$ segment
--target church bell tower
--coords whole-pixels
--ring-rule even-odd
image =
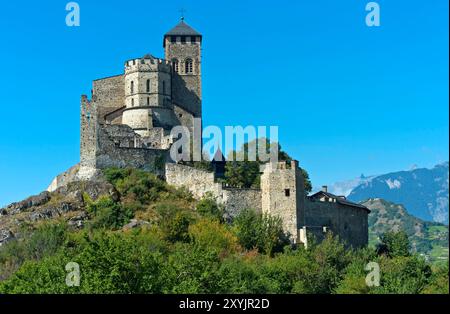
[[[201,93],[202,89],[201,78],[201,53],[202,35],[187,24],[182,17],[180,22],[172,29],[164,35],[163,46],[165,50],[165,59],[172,63],[172,100],[174,105],[178,106],[191,113],[195,118],[201,118],[202,112],[202,108]]]

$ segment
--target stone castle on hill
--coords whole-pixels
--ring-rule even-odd
[[[201,170],[171,161],[169,150],[174,141],[169,132],[175,126],[186,126],[192,133],[194,118],[202,118],[202,86],[201,55],[202,35],[182,21],[163,36],[165,59],[157,58],[149,54],[128,60],[124,63],[124,74],[94,80],[91,98],[81,95],[81,111],[80,122],[81,132],[80,163],[55,178],[47,190],[52,191],[73,181],[93,179],[101,169],[112,167],[134,167],[153,172],[165,178],[170,185],[187,187],[197,199],[211,193],[223,205],[228,215],[234,217],[240,210],[249,209],[281,217],[285,231],[289,233],[293,242],[306,244],[311,233],[319,240],[330,231],[353,246],[358,247],[368,244],[368,209],[361,205],[350,202],[343,197],[328,193],[325,189],[309,197],[304,189],[302,173],[296,161],[288,164],[284,162],[266,164],[262,171],[260,189],[244,189],[227,187],[217,181],[217,173]]]

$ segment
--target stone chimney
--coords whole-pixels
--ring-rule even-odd
[[[323,187],[322,185],[322,192],[328,192],[327,187],[325,184]]]

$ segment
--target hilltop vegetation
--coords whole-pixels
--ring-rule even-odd
[[[389,231],[398,231],[402,230],[406,232],[410,242],[412,251],[421,254],[427,258],[430,262],[439,264],[448,263],[448,226],[439,223],[424,221],[409,214],[405,208],[399,204],[395,204],[379,198],[374,198],[361,203],[371,210],[368,220],[369,224],[369,242],[372,246],[376,246],[379,242],[382,235]]]
[[[291,245],[282,230],[280,221],[277,217],[263,216],[246,209],[232,221],[223,220],[223,208],[208,196],[201,200],[195,200],[186,190],[173,188],[150,173],[128,169],[109,169],[104,172],[105,181],[99,185],[105,187],[94,189],[90,183],[71,187],[68,194],[52,193],[46,202],[57,208],[75,193],[78,197],[77,203],[71,203],[72,209],[85,214],[85,218],[74,223],[65,213],[53,218],[40,220],[21,228],[22,234],[0,246],[0,293],[448,293],[448,264],[441,267],[433,267],[418,255],[411,253],[408,240],[402,232],[386,234],[377,249],[367,248],[356,250],[346,249],[343,243],[330,235],[320,244],[312,243],[308,249]],[[364,281],[367,273],[364,269],[368,262],[376,262],[380,264],[381,278],[380,287],[368,287]],[[69,261],[80,264],[80,286],[68,287],[65,282],[68,273],[64,268]],[[27,211],[43,211],[43,203],[36,207],[31,206]]]

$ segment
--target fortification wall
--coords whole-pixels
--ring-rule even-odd
[[[97,141],[97,134],[98,128],[97,117],[98,117],[97,110],[97,106],[95,102],[89,101],[86,95],[81,95],[80,122],[80,170],[78,175],[80,179],[88,179],[95,173],[96,165]]]
[[[238,215],[241,210],[248,209],[253,209],[258,213],[262,213],[261,196],[261,190],[257,189],[247,189],[223,188],[222,201],[225,206],[225,210],[229,216],[234,217]]]
[[[179,187],[185,187],[192,193],[195,198],[200,199],[207,193],[211,193],[213,197],[217,198],[220,202],[222,199],[222,185],[214,181],[214,173],[194,168],[189,166],[177,164],[167,163],[165,167],[165,174],[167,183]]]
[[[361,247],[367,245],[368,241],[368,212],[364,209],[332,202],[311,201],[308,198],[305,202],[305,223],[308,230],[314,234],[319,241],[324,237],[323,227],[327,227],[327,229],[344,241],[350,246],[357,247]]]
[[[203,197],[208,193],[215,197],[218,203],[224,205],[224,207],[228,217],[235,217],[241,210],[248,209],[254,209],[257,213],[262,213],[261,202],[261,191],[257,189],[244,189],[223,187],[221,183],[215,182],[214,173],[179,164],[167,163],[165,173],[167,183],[179,187],[185,187],[192,193],[195,198],[199,199]]]
[[[79,164],[76,164],[64,172],[55,177],[50,184],[47,189],[48,192],[52,192],[59,188],[60,187],[64,186],[71,182],[76,181],[78,178],[78,174],[80,166]]]
[[[117,167],[121,168],[130,167],[146,170],[164,176],[164,164],[169,158],[168,150],[160,149],[154,149],[142,148],[139,135],[133,132],[132,129],[125,125],[109,125],[104,127],[100,127],[98,133],[99,148],[96,155],[96,168],[101,169],[111,167]]]
[[[125,92],[124,75],[118,75],[110,77],[99,79],[93,81],[93,93],[92,98],[96,103],[98,108],[99,122],[102,123],[104,115],[110,112],[120,108],[125,105]]]

